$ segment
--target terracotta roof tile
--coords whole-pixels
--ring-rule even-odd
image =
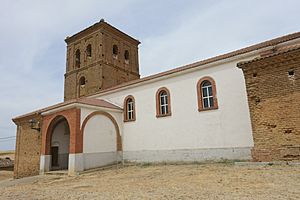
[[[34,111],[17,117],[13,118],[13,121],[29,116],[42,113],[48,111],[65,106],[76,103],[80,103],[82,104],[94,106],[113,109],[120,110],[122,110],[122,108],[115,105],[106,101],[101,99],[87,98],[78,98],[80,99],[76,99],[67,101],[50,106]]]
[[[122,88],[151,80],[160,77],[169,75],[183,71],[201,66],[207,64],[215,62],[232,57],[260,49],[271,46],[274,46],[281,43],[300,38],[300,32],[290,34],[257,44],[228,53],[197,62],[170,70],[156,74],[136,80],[121,84],[117,86],[103,90],[97,93],[89,96],[92,96],[110,91],[116,90]],[[91,98],[85,98],[85,100],[76,99],[78,100],[72,100],[61,103],[45,108],[14,118],[13,120],[15,120],[28,116],[43,112],[66,105],[73,103],[83,103],[89,105],[94,105],[102,107],[106,107],[116,109],[122,109],[110,103],[103,100],[99,100],[95,99],[90,101]]]
[[[263,56],[256,58],[255,58],[251,60],[238,63],[237,66],[241,68],[242,67],[247,64],[257,61],[265,59],[271,57],[281,54],[296,50],[300,49],[300,43],[292,45],[291,45],[278,48],[274,48],[274,49],[271,53],[263,55]]]
[[[120,30],[108,23],[103,20],[105,19],[101,19],[100,21],[80,31],[76,33],[71,36],[67,36],[65,40],[66,43],[70,43],[72,41],[76,40],[76,39],[81,37],[86,33],[90,31],[95,31],[99,29],[99,27],[104,26],[109,27],[114,30],[123,35],[124,35],[129,38],[137,44],[140,44],[140,41],[134,38]]]
[[[247,53],[264,48],[277,45],[281,43],[300,38],[300,32],[295,32],[297,33],[290,34],[283,36],[270,40],[254,45],[244,48],[228,53],[214,57],[183,66],[163,72],[152,75],[139,79],[127,82],[107,89],[98,92],[98,93],[89,96],[95,96],[95,95],[104,93],[110,91],[116,90],[122,88],[151,80],[157,78],[169,75],[183,71],[199,67],[203,65],[213,63],[218,61]]]
[[[95,106],[108,108],[122,110],[122,108],[111,103],[101,99],[89,98],[79,98],[81,99],[77,99],[76,103],[81,103],[83,104]]]

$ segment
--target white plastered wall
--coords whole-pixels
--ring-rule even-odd
[[[83,169],[89,169],[107,165],[114,163],[118,160],[117,143],[117,134],[116,129],[113,123],[107,116],[103,115],[95,115],[89,119],[86,124],[84,129],[83,138]],[[117,121],[118,125],[122,119],[121,112],[103,108],[100,108],[101,111],[109,114]],[[81,108],[81,127],[85,118],[90,114],[96,111],[99,111],[99,109],[87,108]]]
[[[96,98],[107,100],[122,107],[124,99],[127,95],[134,95],[136,106],[136,121],[124,123],[123,132],[123,143],[124,157],[129,160],[146,161],[190,160],[217,159],[223,158],[236,159],[250,159],[250,150],[253,145],[252,133],[244,80],[242,71],[235,66],[239,61],[236,60],[202,69],[146,84],[137,85],[133,88],[123,89],[119,91],[106,94],[97,95]],[[200,112],[198,110],[196,85],[199,79],[205,76],[210,76],[215,80],[216,85],[219,108],[220,109]],[[156,91],[161,87],[166,87],[170,90],[172,116],[160,118],[156,118],[156,106],[155,97]]]

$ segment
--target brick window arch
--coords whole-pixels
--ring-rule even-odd
[[[133,96],[131,95],[127,96],[124,100],[124,122],[134,121],[136,120],[135,107],[135,100]]]
[[[170,93],[168,89],[164,87],[163,87],[159,89],[158,90],[156,93],[156,117],[160,117],[171,116],[171,102]]]
[[[197,86],[198,104],[198,110],[201,111],[209,110],[218,109],[218,103],[216,93],[216,85],[214,79],[210,77],[203,77],[198,81]]]

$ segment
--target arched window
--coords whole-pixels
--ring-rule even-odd
[[[201,111],[214,109],[218,109],[218,104],[216,94],[216,85],[214,80],[210,77],[202,77],[198,82],[197,86],[198,102],[198,110]]]
[[[126,50],[125,49],[124,56],[125,61],[129,61],[129,52],[130,51]]]
[[[92,48],[90,43],[89,45],[87,45],[86,49],[86,53],[87,57],[92,57]]]
[[[156,116],[159,117],[170,116],[171,114],[171,105],[170,101],[171,101],[170,97],[170,93],[168,89],[164,87],[158,90],[156,94]]]
[[[84,76],[80,78],[79,81],[79,85],[81,86],[85,86],[86,82],[85,77]]]
[[[114,57],[117,57],[118,53],[118,46],[117,45],[113,45],[113,51],[112,49],[113,53],[112,51]]]
[[[133,96],[130,95],[126,97],[124,101],[124,122],[133,121],[135,121],[136,117],[135,112],[135,100]]]
[[[75,55],[75,66],[76,68],[80,68],[80,54],[81,54],[79,49],[77,49]]]
[[[78,90],[79,94],[79,97],[81,97],[86,95],[86,90],[85,86],[86,84],[86,80],[84,76],[82,76],[79,80],[79,89],[78,87],[79,91]]]

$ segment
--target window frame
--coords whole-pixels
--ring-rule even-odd
[[[199,112],[209,110],[213,110],[218,109],[218,104],[216,88],[216,84],[213,78],[207,76],[200,79],[197,84],[197,88],[198,104],[198,110]],[[210,82],[212,90],[212,95],[207,94],[207,97],[203,97],[203,93],[202,88],[203,83],[205,83],[206,82]],[[204,107],[204,98],[207,98],[209,103],[209,99],[212,98],[213,98],[213,103],[214,105],[210,107]],[[207,91],[208,93],[208,89],[207,87]]]
[[[128,95],[124,100],[123,110],[124,114],[124,122],[131,122],[136,120],[135,102],[135,98],[131,95]],[[128,114],[128,101],[131,100],[132,100],[132,117],[133,118],[129,119]]]
[[[170,116],[172,115],[171,108],[171,101],[170,92],[166,87],[162,87],[158,89],[156,93],[156,116],[157,118],[162,117]],[[167,101],[162,105],[161,102],[161,93],[164,92],[167,94],[163,97],[166,97],[167,99]],[[162,107],[163,106],[168,109],[166,110],[169,111],[163,114],[162,111]]]

